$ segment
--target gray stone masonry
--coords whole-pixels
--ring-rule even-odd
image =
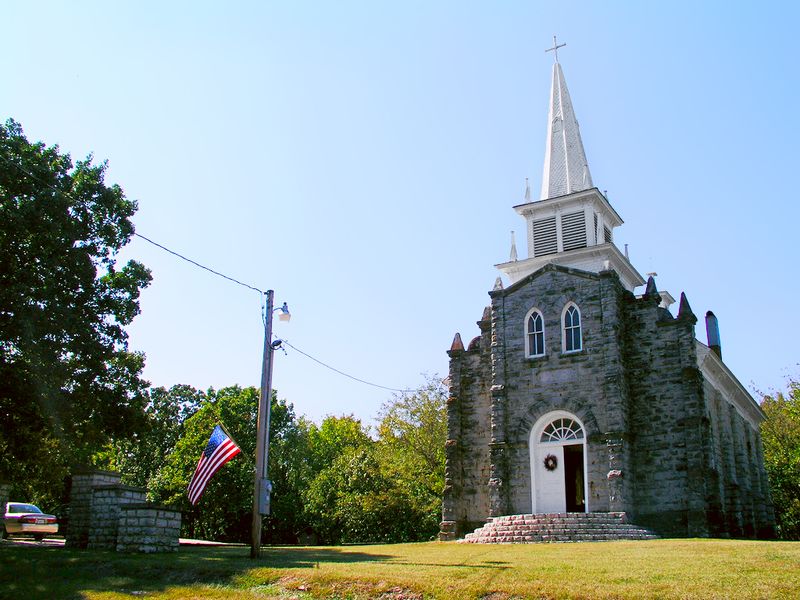
[[[587,512],[626,513],[629,520],[669,536],[770,536],[774,523],[759,434],[723,394],[706,381],[698,365],[694,327],[696,319],[683,294],[677,318],[659,305],[661,298],[651,278],[644,296],[636,298],[621,286],[617,274],[608,270],[598,274],[550,264],[504,290],[499,286],[489,293],[492,302],[479,323],[480,333],[464,350],[458,335],[450,351],[450,384],[446,475],[440,540],[456,539],[495,516],[529,514],[533,507],[531,433],[538,419],[554,411],[566,411],[585,425]],[[583,344],[579,352],[565,353],[562,347],[562,314],[570,302],[580,309]],[[530,358],[525,355],[525,319],[533,307],[541,312],[544,322],[544,356]]]
[[[167,507],[150,504],[138,504],[132,503],[120,506],[116,551],[123,552],[156,553],[177,551],[179,544],[179,536],[181,521],[181,515],[179,511]]]
[[[450,351],[450,393],[447,403],[448,437],[445,450],[447,459],[443,497],[443,516],[441,540],[453,540],[478,527],[485,521],[489,499],[490,461],[489,451],[491,439],[489,426],[491,401],[489,387],[491,376],[489,365],[490,350],[488,333],[490,326],[488,309],[478,324],[483,334],[473,340],[465,352],[459,336]]]
[[[115,472],[91,470],[76,470],[73,474],[70,494],[69,515],[69,521],[65,536],[66,540],[65,545],[68,547],[86,549],[88,545],[91,520],[91,508],[94,488],[98,486],[119,484],[121,475]]]
[[[166,507],[145,503],[145,489],[120,484],[120,474],[114,472],[82,470],[73,474],[70,501],[70,523],[66,537],[66,545],[75,548],[110,549],[127,552],[168,552],[178,549],[181,517],[180,512]]]
[[[141,488],[116,484],[94,487],[93,492],[91,513],[91,526],[89,532],[87,547],[97,549],[113,549],[117,547],[118,525],[120,518],[120,512],[124,505],[135,503],[140,504],[145,502],[145,490]]]

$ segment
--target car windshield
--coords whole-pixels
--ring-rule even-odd
[[[40,509],[34,505],[29,504],[9,503],[7,511],[9,513],[43,513]]]

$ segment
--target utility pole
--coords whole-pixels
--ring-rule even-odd
[[[269,429],[270,427],[272,376],[274,350],[271,343],[272,339],[272,330],[274,295],[274,290],[268,290],[264,318],[265,332],[262,365],[261,387],[258,407],[256,459],[251,537],[251,558],[258,558],[260,554],[262,523],[262,516],[268,515],[270,511],[270,503],[271,483],[268,478]]]

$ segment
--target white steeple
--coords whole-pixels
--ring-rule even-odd
[[[593,184],[580,134],[578,123],[575,117],[570,97],[557,55],[557,49],[567,44],[558,45],[554,35],[554,46],[546,51],[554,51],[555,61],[553,66],[545,157],[540,200],[552,198],[592,188]]]
[[[577,122],[561,68],[557,58],[557,49],[566,44],[558,44],[554,36],[554,47],[547,50],[555,53],[549,111],[549,119],[541,197],[539,201],[531,201],[527,180],[524,203],[513,207],[526,221],[528,244],[528,259],[519,259],[514,251],[509,262],[496,265],[511,281],[512,285],[549,263],[595,273],[612,269],[617,273],[623,286],[630,291],[645,281],[614,243],[614,229],[624,222],[602,193],[593,186]]]

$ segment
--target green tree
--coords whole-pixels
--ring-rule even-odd
[[[438,532],[444,476],[444,448],[446,433],[445,411],[446,391],[440,379],[431,376],[416,392],[397,396],[383,406],[377,440],[371,439],[368,429],[353,417],[327,417],[318,428],[312,424],[309,433],[309,483],[303,494],[306,518],[323,543],[403,542],[428,540]]]
[[[760,427],[764,449],[764,460],[770,483],[779,536],[788,540],[800,540],[800,382],[790,380],[787,394],[779,393],[773,396],[764,396],[761,406],[767,417]]]
[[[93,462],[100,467],[119,472],[122,476],[122,483],[146,488],[149,481],[167,462],[167,458],[172,452],[183,433],[185,421],[198,410],[206,398],[205,393],[187,385],[175,385],[168,390],[163,387],[154,388],[149,391],[147,404],[145,408],[146,426],[130,436],[113,440],[103,452],[97,454]]]
[[[431,376],[415,393],[399,395],[383,406],[378,430],[382,461],[384,470],[403,491],[403,495],[411,503],[421,522],[416,525],[421,539],[428,539],[436,534],[441,514],[441,500],[444,484],[446,428],[446,408],[447,390],[440,377]]]
[[[106,164],[93,165],[91,156],[75,164],[55,146],[28,142],[20,125],[11,120],[0,126],[0,431],[0,478],[13,482],[15,492],[26,498],[41,498],[58,495],[61,480],[73,462],[85,462],[111,438],[127,435],[142,425],[145,383],[140,377],[144,356],[128,353],[125,328],[139,312],[139,293],[150,281],[150,272],[137,261],[117,265],[117,254],[134,233],[131,219],[137,203],[126,198],[118,185],[104,185]]]
[[[424,517],[401,485],[386,472],[378,456],[376,443],[366,446],[348,449],[318,474],[305,493],[306,509],[309,521],[322,542],[331,544],[376,542],[391,543],[417,541],[426,533]]]
[[[372,441],[369,435],[369,429],[353,416],[327,416],[319,427],[312,423],[307,423],[308,433],[308,460],[310,469],[314,476],[329,466],[342,454],[352,449],[357,449],[370,444]]]
[[[255,387],[242,388],[233,385],[217,391],[209,390],[200,408],[185,421],[182,434],[165,464],[150,480],[148,488],[151,500],[179,507],[183,513],[182,532],[184,536],[218,540],[245,542],[250,540],[255,462],[256,420],[259,392]],[[273,389],[271,408],[269,474],[274,483],[272,514],[262,525],[263,538],[268,543],[291,543],[295,540],[301,504],[296,481],[292,477],[303,450],[301,435],[291,404],[278,399]],[[243,451],[220,469],[210,481],[196,506],[189,505],[186,490],[199,458],[214,427],[218,423],[224,426]]]

